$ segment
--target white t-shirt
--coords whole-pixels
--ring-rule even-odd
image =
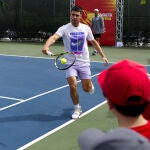
[[[62,37],[64,45],[64,51],[68,51],[74,53],[76,55],[77,59],[76,64],[89,64],[89,55],[88,45],[87,40],[89,41],[94,40],[94,38],[91,30],[90,27],[84,24],[80,23],[78,27],[75,27],[70,23],[67,24],[62,26],[58,29],[56,33],[61,37]],[[88,63],[84,63],[87,62],[88,62]]]

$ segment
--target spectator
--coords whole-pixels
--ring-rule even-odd
[[[88,129],[82,132],[80,135],[78,140],[81,150],[150,150],[150,144],[148,140],[144,137],[141,135],[130,129],[124,128],[118,128],[120,129],[115,129],[105,133],[97,129]]]
[[[99,42],[101,37],[102,33],[104,33],[104,31],[105,31],[103,18],[99,12],[99,10],[98,9],[94,9],[94,17],[92,18],[91,25],[91,29],[92,29],[95,40],[98,42],[99,45],[100,43]],[[93,50],[95,51],[91,54],[94,55],[96,55],[97,52],[98,54],[97,50]]]
[[[147,74],[146,69],[144,66],[136,62],[129,60],[125,59],[113,65],[107,70],[103,71],[98,77],[98,81],[104,95],[107,99],[108,103],[110,109],[117,118],[119,127],[127,127],[132,129],[140,133],[146,137],[150,140],[150,121],[146,120],[143,116],[143,113],[150,102],[150,81]]]

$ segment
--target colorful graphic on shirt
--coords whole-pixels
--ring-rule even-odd
[[[71,32],[70,35],[70,48],[71,52],[76,53],[74,54],[79,54],[83,53],[83,47],[85,39],[85,37],[84,32]]]

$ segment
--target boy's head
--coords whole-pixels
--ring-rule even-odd
[[[144,66],[136,62],[129,60],[125,59],[113,65],[107,70],[106,70],[99,74],[98,79],[99,84],[102,89],[104,96],[107,97],[108,100],[112,106],[117,106],[122,108],[123,107],[130,107],[132,112],[132,108],[136,106],[137,108],[138,106],[142,107],[142,110],[139,111],[144,111],[143,109],[146,105],[150,100],[150,80],[148,77],[146,69]]]

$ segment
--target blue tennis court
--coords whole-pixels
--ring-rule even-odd
[[[17,149],[30,142],[45,134],[50,131],[62,125],[71,120],[71,115],[73,110],[73,106],[69,94],[69,89],[65,79],[65,72],[56,69],[53,63],[53,59],[42,58],[32,57],[24,57],[10,56],[0,55],[0,66],[1,70],[0,83],[0,126],[1,126],[0,130],[1,134],[0,139],[0,149],[9,150]],[[97,77],[98,73],[107,68],[103,63],[93,62],[91,64],[92,75],[92,79],[95,86],[96,90],[94,95],[90,95],[82,91],[80,82],[79,80],[78,86],[81,104],[84,112],[85,112],[99,104],[104,100],[104,98],[97,83]]]

